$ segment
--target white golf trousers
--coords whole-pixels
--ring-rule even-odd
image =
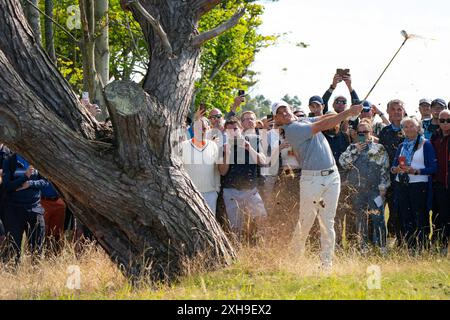
[[[320,241],[321,245],[321,261],[324,266],[331,266],[335,247],[335,237],[334,222],[340,190],[340,176],[336,167],[333,166],[334,172],[326,176],[321,176],[319,171],[309,171],[303,172],[300,181],[300,201],[299,218],[293,244],[298,248],[302,255],[305,251],[306,240],[317,215],[319,220],[321,237]]]

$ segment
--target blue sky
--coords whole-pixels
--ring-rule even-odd
[[[432,99],[440,97],[448,101],[450,97],[450,8],[450,1],[438,0],[388,0],[367,1],[345,0],[340,1],[324,0],[280,0],[274,3],[260,1],[266,8],[260,32],[264,34],[287,33],[276,46],[260,50],[251,69],[259,72],[259,83],[249,92],[251,95],[262,94],[273,101],[279,99],[286,93],[299,96],[305,109],[309,97],[316,94],[321,95],[330,85],[336,68],[351,68],[353,86],[363,99],[403,41],[400,31],[404,29],[409,33],[416,34],[434,40],[412,39],[408,40],[371,95],[368,100],[384,107],[390,99],[397,98],[404,100],[410,114],[416,109],[419,99],[426,97]],[[345,84],[340,83],[334,94],[342,94],[349,96]],[[310,44],[309,48],[299,48],[295,44],[299,42]]]

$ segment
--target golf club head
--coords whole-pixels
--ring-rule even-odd
[[[408,39],[409,35],[408,34],[404,29],[403,31],[402,29],[401,34],[405,39]]]

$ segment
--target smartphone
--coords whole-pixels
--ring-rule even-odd
[[[267,114],[267,120],[269,121],[273,120],[273,114]]]
[[[406,157],[404,156],[399,156],[399,165],[402,166],[406,166]]]
[[[336,72],[338,74],[341,76],[345,76],[350,74],[350,69],[337,69]]]
[[[365,134],[358,134],[358,142],[360,143],[364,143],[366,142],[366,138]]]
[[[311,112],[308,114],[308,117],[315,117],[315,114]]]
[[[238,91],[238,96],[245,96],[245,90],[241,90],[243,89],[239,90]]]

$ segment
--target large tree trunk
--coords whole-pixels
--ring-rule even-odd
[[[105,128],[88,114],[63,78],[35,41],[34,35],[26,23],[18,0],[0,0],[0,140],[23,155],[58,186],[77,216],[94,234],[107,253],[131,275],[137,275],[150,264],[152,277],[174,279],[182,270],[184,258],[205,254],[204,264],[211,267],[228,263],[234,256],[234,250],[202,198],[183,169],[174,147],[179,139],[176,129],[184,122],[191,97],[198,64],[199,48],[189,45],[199,16],[186,1],[156,1],[140,1],[151,14],[158,13],[172,45],[174,55],[170,60],[160,41],[138,12],[132,12],[141,24],[152,49],[152,57],[144,89],[132,82],[116,81],[107,86],[105,91],[114,131],[113,142],[100,142]]]

